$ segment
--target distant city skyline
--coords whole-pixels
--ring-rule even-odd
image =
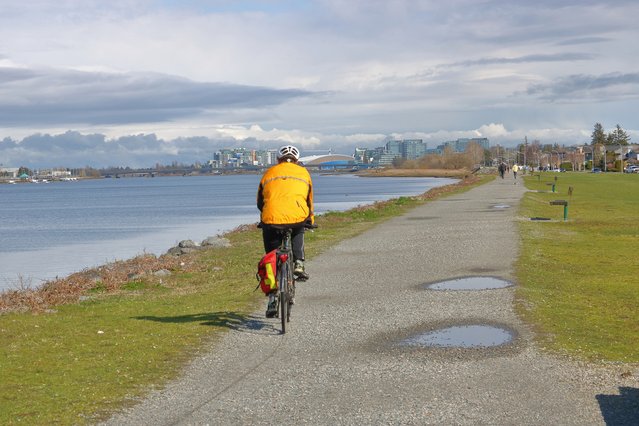
[[[434,147],[430,147],[420,139],[412,139],[400,140],[388,138],[382,146],[355,146],[351,152],[336,152],[332,149],[321,149],[302,151],[302,157],[311,157],[321,155],[341,154],[353,157],[361,163],[373,162],[379,165],[390,165],[394,158],[415,159],[428,154],[441,154],[446,147],[450,147],[453,151],[463,152],[470,142],[475,142],[484,149],[490,149],[490,141],[486,138],[465,138],[439,143]],[[168,166],[173,163],[184,165],[207,164],[215,167],[224,167],[228,163],[238,167],[242,163],[261,166],[275,164],[279,145],[257,149],[244,146],[236,147],[224,147],[210,150],[210,154],[206,157],[198,157],[188,161],[180,160],[173,158],[166,162],[159,161],[149,162],[149,158],[143,157],[148,163],[135,165],[110,163],[109,166],[87,166],[91,168],[105,169],[112,168],[136,168],[143,169],[156,167],[157,165]],[[42,169],[59,170],[82,168],[84,166],[71,166],[60,164],[56,166],[49,164],[33,166],[22,164],[19,166],[35,169]],[[0,163],[0,171],[20,168]],[[72,136],[73,132],[68,132],[66,136]],[[73,135],[80,138],[82,135]],[[384,159],[380,158],[383,153]]]
[[[307,151],[323,149],[343,153],[362,145],[377,146],[389,139],[421,139],[430,146],[461,138],[488,137],[493,145],[514,146],[526,138],[546,144],[574,145],[589,142],[594,123],[601,122],[607,132],[619,123],[635,142],[639,140],[639,30],[635,22],[639,9],[637,1],[557,0],[524,1],[346,0],[183,0],[115,0],[108,2],[69,0],[61,2],[0,0],[0,163],[9,166],[45,167],[63,163],[73,167],[125,164],[135,167],[157,162],[193,161],[218,148],[245,146],[258,149],[292,143]]]

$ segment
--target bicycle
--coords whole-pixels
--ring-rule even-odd
[[[281,319],[282,335],[286,333],[286,325],[290,320],[291,309],[294,302],[295,290],[295,278],[293,274],[293,258],[291,238],[292,229],[288,228],[282,231],[282,242],[277,251],[277,258],[278,302],[277,310]]]
[[[282,331],[284,335],[286,331],[286,325],[290,320],[291,310],[294,303],[296,281],[304,281],[307,279],[300,277],[296,277],[293,271],[293,257],[291,235],[292,237],[292,228],[287,228],[280,231],[282,237],[282,241],[277,251],[277,278],[278,282],[277,299],[277,311],[281,321]],[[315,225],[306,224],[305,227],[312,230],[318,227]]]

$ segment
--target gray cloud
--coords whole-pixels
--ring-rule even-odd
[[[30,135],[19,141],[7,137],[0,141],[0,163],[7,165],[25,166],[30,168],[53,167],[80,167],[89,166],[98,168],[111,166],[152,167],[156,164],[170,164],[175,161],[187,164],[198,162],[203,163],[212,158],[215,151],[224,148],[234,148],[259,149],[276,148],[282,144],[282,140],[258,140],[254,138],[237,139],[230,137],[183,137],[165,141],[154,134],[144,134],[124,136],[114,139],[108,139],[103,134],[85,134],[75,131],[68,131],[59,135],[41,134]]]
[[[561,45],[572,45],[591,44],[607,42],[612,40],[611,38],[603,37],[580,37],[578,38],[574,38],[560,41],[556,44]]]
[[[598,43],[609,38],[621,29],[632,28],[634,17],[638,11],[639,5],[631,0],[623,0],[612,2],[597,0],[548,0],[531,2],[526,0],[508,1],[491,0],[480,2],[454,2],[447,7],[446,14],[453,17],[449,24],[457,24],[451,30],[459,35],[463,35],[466,40],[472,39],[482,42],[486,48],[531,45],[538,43],[561,45]],[[457,9],[458,13],[452,13],[452,9]]]
[[[20,142],[7,138],[0,141],[0,156],[6,164],[15,164],[32,168],[58,166],[69,167],[80,167],[87,166],[98,167],[115,166],[150,167],[157,163],[166,164],[176,161],[189,163],[199,161],[205,161],[210,158],[215,149],[224,146],[228,141],[221,140],[216,143],[208,138],[183,138],[173,141],[165,141],[152,134],[124,136],[110,141],[102,134],[84,134],[74,131],[68,131],[59,135],[37,134],[26,137]]]
[[[123,74],[66,70],[35,70],[19,68],[0,68],[0,126],[38,125],[118,124],[148,122],[162,122],[182,117],[193,116],[208,110],[228,110],[250,108],[261,108],[284,103],[292,99],[312,95],[308,91],[293,89],[282,89],[221,83],[198,82],[183,78],[149,73]]]
[[[624,86],[631,85],[635,86],[639,85],[639,73],[610,73],[598,76],[590,75],[571,75],[560,78],[548,84],[538,84],[532,85],[527,89],[526,94],[531,95],[538,96],[545,100],[552,101],[570,101],[582,99],[596,99],[606,101],[631,97],[637,98],[637,88],[631,91],[623,90],[620,92],[616,90]]]
[[[537,63],[540,62],[554,62],[577,61],[591,60],[595,57],[590,54],[584,53],[564,52],[566,53],[548,54],[534,54],[516,57],[506,58],[508,57],[494,58],[484,58],[453,63],[446,65],[442,67],[472,66],[479,65],[510,64]]]

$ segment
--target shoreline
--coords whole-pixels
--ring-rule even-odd
[[[388,169],[369,169],[356,172],[354,174],[361,177],[421,177],[444,178],[456,178],[463,179],[473,174],[474,173],[466,169],[412,169],[390,168]]]
[[[176,246],[168,248],[160,254],[142,253],[129,258],[119,259],[99,265],[87,267],[70,273],[62,277],[43,281],[35,286],[20,281],[12,288],[0,289],[0,315],[11,312],[35,310],[40,311],[45,310],[49,307],[61,304],[74,302],[85,296],[86,292],[98,287],[104,288],[107,292],[120,287],[125,283],[139,277],[152,276],[158,271],[168,270],[180,273],[190,272],[189,268],[194,267],[194,259],[198,252],[205,252],[207,247],[200,244],[196,249],[178,256],[169,254]],[[420,199],[430,199],[433,195],[442,192],[447,192],[447,188],[454,188],[467,185],[469,180],[463,178],[455,183],[434,187],[420,194],[413,195],[408,197]],[[256,223],[245,223],[236,226],[210,238],[225,239],[234,233],[256,228]],[[398,197],[387,200],[377,201],[351,208],[344,211],[373,209],[380,205],[391,202]],[[23,309],[18,306],[36,306],[36,308]],[[412,177],[410,176],[393,176],[397,177]],[[188,240],[180,240],[181,244]],[[13,306],[16,301],[18,307]]]

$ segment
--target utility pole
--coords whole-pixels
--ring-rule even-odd
[[[528,165],[527,164],[527,147],[528,143],[527,140],[527,136],[525,136],[524,151],[524,166]]]

